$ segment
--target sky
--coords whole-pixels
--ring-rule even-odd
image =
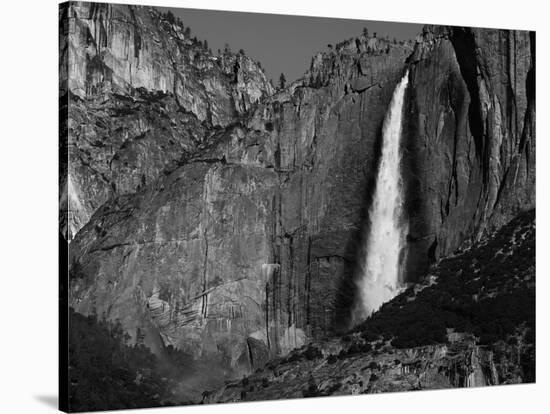
[[[276,83],[281,73],[285,74],[287,81],[293,81],[302,76],[309,67],[313,55],[318,51],[327,50],[327,44],[335,44],[343,40],[360,35],[365,25],[371,34],[377,32],[378,37],[388,36],[399,40],[414,39],[423,26],[418,24],[301,16],[220,11],[180,8],[158,8],[163,11],[170,10],[183,21],[185,27],[190,26],[193,35],[200,40],[206,40],[214,53],[228,44],[234,52],[244,48],[246,55],[260,62],[269,77]]]

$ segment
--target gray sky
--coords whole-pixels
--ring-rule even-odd
[[[365,25],[370,33],[377,32],[379,37],[387,35],[398,40],[413,39],[423,26],[416,24],[300,16],[220,11],[179,8],[158,8],[163,11],[171,10],[175,15],[180,17],[185,27],[190,26],[193,35],[200,40],[206,40],[214,53],[228,43],[234,52],[244,48],[246,55],[260,61],[268,76],[276,83],[282,71],[289,82],[298,78],[308,69],[312,56],[319,51],[326,50],[328,43],[333,44],[360,34]]]

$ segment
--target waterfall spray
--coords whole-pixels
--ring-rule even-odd
[[[400,169],[400,143],[401,137],[404,95],[408,82],[408,70],[393,92],[392,99],[384,120],[383,129],[381,158],[377,174],[374,194],[372,204],[369,210],[369,219],[368,234],[362,255],[361,274],[357,281],[358,293],[353,314],[353,324],[359,322],[376,310],[384,303],[388,301],[398,294],[402,288],[400,255],[403,249],[408,226],[403,219],[403,187]]]

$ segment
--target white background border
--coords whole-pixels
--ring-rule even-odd
[[[0,25],[0,106],[0,214],[1,224],[0,243],[0,319],[0,413],[32,413],[53,412],[57,390],[57,211],[58,33],[57,28],[58,2],[51,0],[3,1]],[[268,3],[248,0],[207,0],[199,1],[136,0],[118,2],[125,3],[308,15],[347,18],[526,29],[537,30],[537,93],[538,97],[537,156],[537,222],[537,384],[462,390],[422,392],[314,399],[146,410],[138,413],[182,412],[197,413],[289,413],[297,411],[383,413],[497,413],[548,412],[550,399],[548,352],[548,268],[548,203],[544,188],[549,177],[545,158],[550,156],[548,149],[548,84],[543,75],[548,73],[549,15],[542,1],[499,1],[463,0],[459,1],[395,0],[368,1],[336,0],[329,2],[298,0],[274,0]]]

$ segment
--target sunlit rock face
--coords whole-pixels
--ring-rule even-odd
[[[237,114],[245,113],[253,103],[258,102],[262,96],[270,95],[274,90],[256,63],[246,56],[227,53],[221,56],[214,56],[199,43],[186,34],[183,27],[170,21],[153,8],[121,5],[73,2],[69,11],[68,62],[69,90],[82,98],[113,91],[131,93],[133,89],[144,88],[150,91],[172,92],[182,108],[194,114],[201,121],[208,121],[215,125],[224,126],[232,122]]]
[[[61,113],[66,119],[61,141],[68,149],[68,162],[61,180],[61,193],[74,195],[60,200],[62,212],[69,211],[62,223],[62,231],[70,239],[88,220],[97,208],[109,198],[122,194],[133,193],[159,177],[164,171],[173,169],[201,147],[209,145],[218,128],[234,123],[263,98],[272,94],[273,88],[255,61],[243,55],[228,52],[215,56],[187,34],[182,26],[171,22],[153,8],[134,6],[73,2],[61,12],[66,14],[60,44],[60,95],[66,104]],[[66,177],[67,171],[72,177],[72,192]]]
[[[145,333],[145,343],[159,353],[168,344],[192,353],[196,358],[215,360],[234,373],[248,372],[256,362],[250,360],[250,345],[258,359],[284,353],[309,341],[347,328],[355,291],[354,277],[377,172],[382,124],[394,91],[405,70],[410,65],[409,85],[404,97],[403,158],[406,216],[409,221],[407,267],[418,272],[434,257],[439,257],[479,234],[485,223],[500,224],[518,207],[507,194],[507,184],[524,194],[525,209],[534,198],[534,127],[534,102],[519,81],[532,60],[528,35],[517,33],[515,74],[517,107],[500,113],[502,166],[517,165],[516,179],[509,168],[493,170],[504,184],[496,200],[478,205],[485,221],[460,213],[492,185],[481,173],[488,158],[477,155],[475,143],[493,143],[494,132],[487,128],[480,140],[472,138],[467,112],[472,99],[457,56],[462,40],[451,30],[430,38],[428,33],[415,45],[380,41],[368,48],[367,39],[343,43],[331,51],[316,55],[303,78],[274,93],[260,69],[248,57],[230,54],[214,58],[188,39],[150,8],[77,4],[71,14],[68,42],[61,46],[68,59],[81,62],[103,56],[102,65],[83,71],[69,65],[75,76],[69,94],[67,131],[70,189],[66,179],[61,180],[74,203],[78,220],[66,226],[72,229],[70,303],[78,312],[117,319],[135,340],[138,328]],[[509,58],[512,48],[496,48],[500,34],[484,39],[475,36],[473,50],[485,54],[487,62]],[[501,108],[510,108],[511,96],[498,95],[497,78],[508,79],[495,65],[494,73],[485,79],[490,103],[500,96]],[[511,116],[527,120],[521,134],[511,128]],[[497,118],[493,108],[489,110],[483,129]],[[109,63],[113,76],[101,75]],[[141,39],[137,48],[134,29],[139,31]]]

